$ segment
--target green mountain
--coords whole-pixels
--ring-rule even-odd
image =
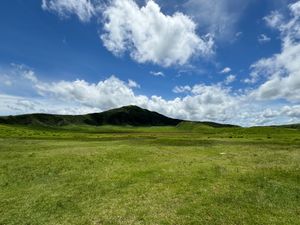
[[[28,125],[41,126],[53,126],[80,125],[89,125],[93,126],[110,125],[115,125],[122,126],[126,125],[137,126],[177,126],[178,128],[191,130],[192,129],[201,129],[202,126],[218,128],[227,127],[237,127],[229,124],[222,124],[211,122],[197,122],[187,121],[176,119],[170,118],[156,112],[151,111],[141,108],[137,106],[126,106],[120,108],[114,109],[99,113],[88,114],[84,115],[65,115],[43,114],[31,114],[12,116],[6,116],[0,117],[0,124]]]
[[[63,115],[41,114],[32,114],[13,116],[0,117],[0,123],[7,124],[30,125],[53,126],[78,125],[90,125],[94,126],[107,125],[121,125],[144,126],[175,126],[183,120],[174,119],[167,117],[156,112],[154,112],[135,106],[126,106],[119,108],[110,110],[100,113],[96,113],[84,115]]]

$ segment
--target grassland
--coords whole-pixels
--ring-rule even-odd
[[[0,125],[0,224],[37,224],[170,224],[174,225],[187,224],[203,225],[208,224],[223,225],[279,225],[300,224],[300,129],[278,128],[217,128],[189,123],[184,123],[176,127],[123,127],[105,126],[101,127],[83,126],[67,126],[58,128],[30,127],[11,125]]]

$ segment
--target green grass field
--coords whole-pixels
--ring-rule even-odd
[[[203,225],[207,224],[240,225],[279,225],[300,224],[300,130],[284,128],[212,128],[208,126],[185,123],[177,127],[156,127],[142,128],[105,126],[101,127],[71,126],[56,128],[28,127],[6,125],[0,125],[0,224],[34,224],[38,225],[45,224],[167,224],[173,225],[188,224]]]

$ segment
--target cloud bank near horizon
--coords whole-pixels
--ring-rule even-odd
[[[168,100],[156,95],[150,96],[136,94],[136,89],[141,86],[132,80],[124,81],[113,75],[96,83],[90,83],[84,80],[47,82],[41,81],[34,71],[23,66],[17,65],[13,65],[13,70],[7,72],[8,76],[0,75],[0,80],[3,81],[0,87],[6,86],[7,90],[12,90],[22,81],[22,89],[27,93],[34,93],[30,96],[20,93],[21,98],[16,95],[0,94],[0,100],[2,103],[0,109],[1,114],[19,114],[39,112],[47,113],[70,114],[81,114],[97,112],[128,105],[136,105],[175,118],[200,121],[212,121],[224,123],[231,123],[245,126],[269,124],[291,123],[300,119],[300,105],[294,104],[274,104],[271,102],[262,101],[253,95],[260,89],[240,93],[233,91],[224,84],[209,85],[201,84],[197,84],[193,86],[176,86],[173,91],[177,93],[183,94],[183,96]]]

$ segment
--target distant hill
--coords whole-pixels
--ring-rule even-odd
[[[0,116],[0,124],[24,125],[41,126],[49,126],[54,127],[72,125],[84,125],[97,126],[106,125],[127,126],[125,125],[134,126],[177,126],[178,129],[193,131],[201,130],[205,128],[230,128],[239,127],[239,126],[228,124],[224,124],[206,121],[199,122],[195,121],[189,121],[171,118],[163,115],[156,112],[141,108],[140,107],[131,105],[102,112],[83,115],[66,115],[44,114],[29,114],[13,116]],[[272,127],[296,129],[300,129],[300,124],[286,124],[288,125],[266,126],[268,127]]]
[[[119,108],[110,110],[103,112],[84,115],[63,115],[41,114],[32,114],[13,116],[0,117],[0,123],[7,124],[30,125],[53,126],[78,125],[91,125],[95,126],[106,125],[121,125],[144,126],[175,126],[183,120],[174,119],[167,117],[156,112],[154,112],[135,106],[126,106]]]
[[[12,116],[8,116],[0,117],[0,124],[28,125],[41,126],[51,126],[82,125],[100,126],[103,125],[115,125],[122,126],[126,125],[137,126],[176,126],[181,129],[194,130],[201,129],[204,127],[202,126],[218,128],[229,127],[238,127],[233,125],[227,124],[222,124],[211,122],[199,122],[187,121],[176,119],[170,118],[161,114],[141,108],[137,106],[127,106],[115,109],[114,109],[99,113],[88,114],[84,115],[65,115],[43,114],[31,114]]]
[[[200,130],[204,128],[210,127],[211,128],[228,128],[239,127],[239,126],[228,124],[223,124],[212,122],[207,122],[205,121],[201,122],[183,121],[176,126],[179,128],[185,130]]]
[[[300,129],[300,124],[286,124],[288,125],[274,126],[275,127],[280,127],[287,128],[296,129]]]

